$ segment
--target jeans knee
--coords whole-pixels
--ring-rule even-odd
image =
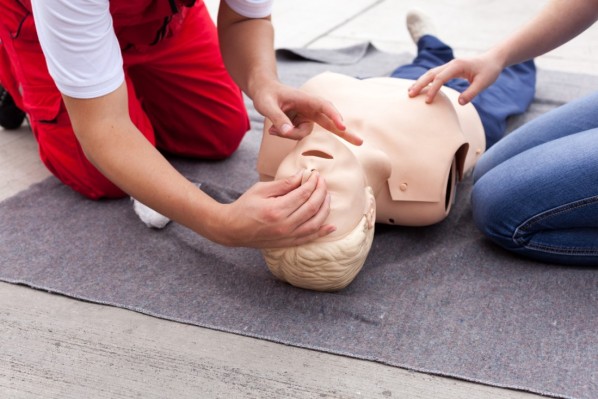
[[[512,239],[515,229],[515,224],[510,219],[510,209],[513,203],[493,185],[485,184],[484,179],[475,183],[472,193],[472,209],[474,222],[477,228],[486,236],[503,247],[512,249],[515,245]]]

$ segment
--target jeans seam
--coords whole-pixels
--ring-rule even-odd
[[[594,249],[587,249],[579,247],[562,247],[537,244],[525,244],[525,241],[523,237],[530,229],[534,225],[550,217],[579,208],[586,206],[590,204],[598,203],[598,196],[595,196],[576,201],[545,211],[526,220],[516,228],[513,234],[512,239],[515,244],[522,246],[527,249],[537,250],[549,253],[560,254],[589,255],[598,255],[598,248]]]

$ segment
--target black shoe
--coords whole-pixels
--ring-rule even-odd
[[[18,129],[22,124],[25,118],[25,113],[20,109],[16,105],[11,95],[0,85],[0,126],[7,130],[11,130]]]

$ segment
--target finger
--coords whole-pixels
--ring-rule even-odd
[[[336,135],[350,143],[354,145],[359,146],[363,144],[363,138],[355,133],[351,131],[347,130],[341,132],[337,132]]]
[[[341,114],[331,102],[323,100],[319,100],[321,108],[318,113],[314,115],[314,121],[327,130],[335,134],[350,143],[356,145],[360,145],[363,143],[363,139],[358,135],[353,132],[348,131]]]
[[[278,107],[274,107],[265,115],[269,115],[269,118],[273,125],[269,129],[269,133],[277,136],[296,139],[294,129],[294,125],[290,117],[286,114]]]
[[[330,210],[329,207],[322,207],[326,202],[328,195],[326,184],[324,179],[316,173],[314,173],[309,178],[317,177],[316,185],[314,189],[310,194],[295,210],[288,218],[289,221],[294,229],[299,229],[302,231],[308,230],[302,234],[308,234],[319,228],[328,215]],[[315,222],[308,224],[306,223],[315,217]],[[311,227],[312,231],[308,231]]]
[[[290,192],[285,196],[285,200],[295,204],[289,216],[300,208],[304,203],[308,201],[313,194],[315,190],[319,189],[322,190],[322,184],[323,180],[320,176],[318,170],[310,170],[304,169],[301,184],[298,188]],[[324,191],[325,189],[325,182],[324,184]]]
[[[431,103],[432,103],[434,99],[443,86],[445,82],[445,80],[439,75],[437,75],[432,82],[428,86],[426,92],[426,103],[430,104]]]
[[[346,131],[346,125],[345,125],[341,114],[331,102],[323,100],[318,100],[319,105],[315,107],[317,110],[316,116],[324,116],[327,122],[326,123],[332,122],[331,129],[334,129],[336,131]]]
[[[470,89],[472,88],[469,88],[459,95],[458,100],[459,104],[461,105],[465,105],[471,102],[471,101],[476,94]]]
[[[272,110],[270,119],[273,125],[268,129],[270,134],[289,139],[299,140],[312,132],[314,122],[316,121],[318,113],[315,109],[319,109],[319,103],[304,100],[301,106],[293,105],[284,111],[278,107]]]
[[[303,174],[299,175],[299,182],[300,186],[283,194],[276,197],[277,202],[276,206],[284,217],[287,218],[290,225],[293,231],[302,221],[299,220],[297,216],[290,219],[289,218],[308,201],[309,201],[312,195],[317,188],[319,181],[319,173],[316,171],[310,172],[304,169]],[[309,174],[306,180],[302,176]],[[325,196],[325,187],[324,192],[321,196]],[[294,178],[293,176],[293,183],[295,183]],[[302,178],[305,182],[301,182]],[[320,186],[320,192],[322,189]]]
[[[316,123],[341,138],[350,143],[358,146],[363,144],[363,140],[360,136],[355,133],[347,129],[339,130],[325,115],[321,114],[314,118]]]
[[[327,130],[333,133],[354,145],[362,145],[363,139],[353,132],[348,131],[341,114],[331,102],[317,97],[310,97],[304,100],[302,104],[299,117],[295,119],[295,126],[297,127],[301,120],[307,120],[313,121]],[[295,132],[298,134],[301,132]]]
[[[423,87],[416,86],[420,91],[426,90],[426,103],[432,103],[440,90],[448,81],[454,78],[462,77],[465,73],[463,64],[454,60],[446,64],[432,69],[425,74],[425,78],[423,81],[427,82],[427,86]]]
[[[290,125],[290,129],[289,127],[288,129],[286,125],[283,125],[285,129],[284,133],[273,124],[272,124],[268,130],[268,133],[272,135],[284,138],[292,139],[297,140],[300,138],[295,136],[294,126]]]
[[[320,202],[317,188],[309,199],[299,206],[291,216],[286,218],[290,225],[288,232],[285,236],[270,240],[263,243],[263,247],[269,248],[295,246],[307,243],[319,238],[327,235],[335,231],[336,227],[330,224],[324,224],[330,213],[331,196],[324,191],[324,200],[321,205],[314,205]],[[324,178],[318,177],[318,184],[320,189],[324,189],[325,185]],[[317,208],[317,211],[310,217],[304,216],[314,213],[309,211],[309,207],[313,209]],[[311,180],[316,174],[312,173]],[[310,200],[313,204],[309,204]]]
[[[330,214],[330,210],[331,198],[330,194],[326,194],[322,203],[319,208],[317,213],[296,227],[294,234],[299,239],[316,235],[316,238],[329,234],[337,229],[336,227],[330,224],[325,224],[326,220]]]
[[[294,135],[299,139],[300,139],[307,136],[308,135],[313,131],[314,123],[313,121],[300,121],[299,123],[295,122],[294,132],[293,130],[292,134]]]
[[[325,224],[327,225],[323,225],[313,233],[297,237],[293,236],[288,236],[282,239],[273,240],[269,240],[260,244],[260,247],[267,248],[280,248],[293,247],[301,245],[307,244],[321,237],[323,237],[337,230],[333,225]]]
[[[436,75],[435,69],[433,69],[428,71],[417,79],[408,90],[408,94],[410,97],[414,97],[420,94],[422,90],[430,84],[434,79]]]
[[[286,178],[280,179],[275,180],[270,182],[264,183],[259,186],[263,191],[263,195],[266,197],[279,197],[287,195],[301,186],[302,179],[305,169],[302,169],[295,174]]]
[[[336,231],[336,227],[330,224],[326,224],[321,226],[316,232],[302,237],[297,239],[295,245],[301,245],[312,241],[330,234]]]
[[[301,186],[285,195],[276,198],[276,206],[282,216],[288,224],[290,231],[294,231],[297,227],[313,216],[318,212],[321,205],[324,201],[327,194],[326,187],[324,180],[319,177],[319,173],[315,172],[310,173],[306,171],[305,174],[310,174]]]
[[[481,91],[485,88],[483,83],[479,79],[473,81],[470,85],[465,91],[461,93],[458,100],[460,105],[464,105],[472,101],[473,98]]]
[[[268,130],[269,134],[281,137],[295,140],[299,140],[306,136],[310,134],[313,129],[314,122],[311,121],[297,122],[297,117],[293,123],[292,129],[282,134],[275,126],[271,126]]]

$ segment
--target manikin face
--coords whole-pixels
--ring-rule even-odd
[[[322,129],[314,129],[311,134],[302,139],[280,164],[275,179],[286,178],[304,169],[304,182],[315,169],[326,180],[328,191],[331,196],[331,210],[326,222],[336,226],[336,231],[307,244],[295,247],[268,249],[262,251],[268,268],[276,277],[295,286],[319,291],[333,291],[346,287],[360,271],[367,257],[373,241],[376,206],[373,191],[368,184],[362,165],[350,148],[333,134]]]
[[[324,130],[314,129],[311,134],[299,141],[296,146],[284,159],[279,167],[275,179],[290,177],[304,168],[304,182],[313,170],[317,170],[325,180],[331,197],[331,212],[325,222],[336,226],[336,231],[318,240],[319,241],[331,241],[339,239],[355,228],[364,215],[375,211],[375,204],[372,204],[365,191],[367,184],[365,175],[360,162],[349,148],[337,138],[331,133]]]

